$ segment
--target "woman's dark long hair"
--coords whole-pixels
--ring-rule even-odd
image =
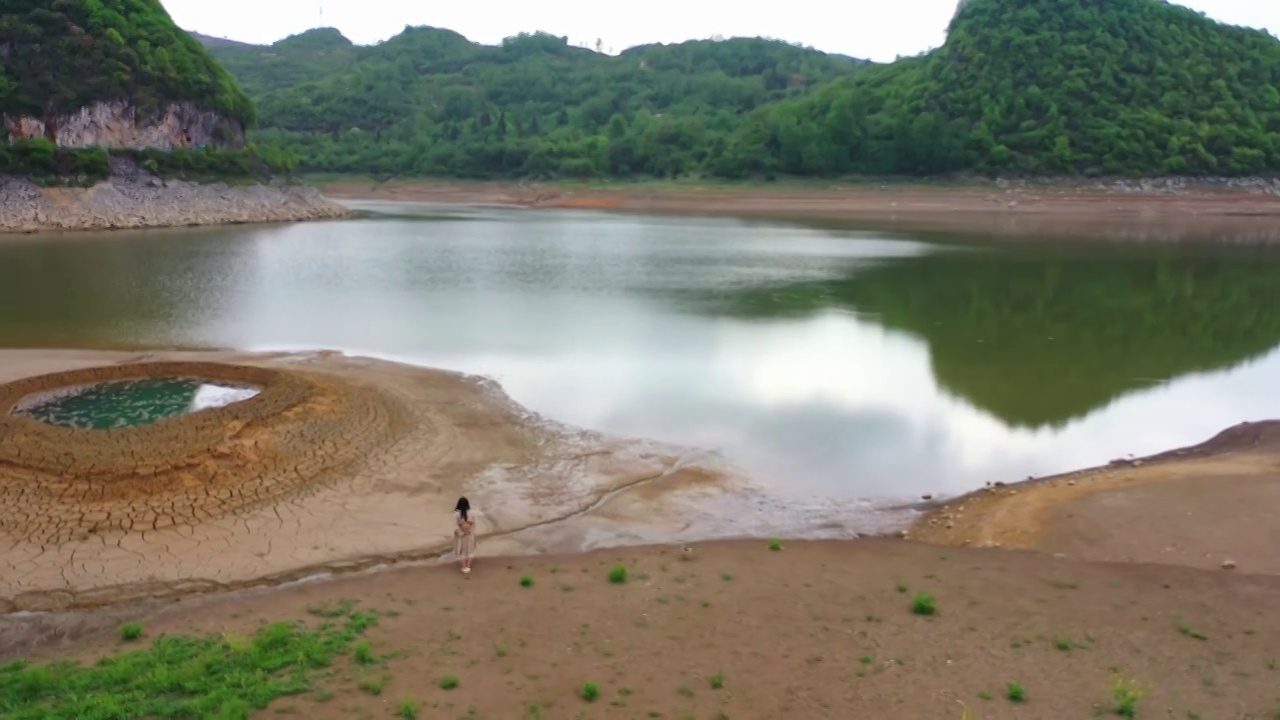
[[[460,513],[461,517],[464,521],[469,521],[468,515],[470,508],[469,500],[465,497],[461,497],[457,502],[454,510]]]

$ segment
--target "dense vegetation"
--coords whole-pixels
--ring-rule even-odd
[[[479,46],[445,29],[413,28],[375,47],[356,47],[334,30],[314,30],[267,47],[220,42],[210,49],[259,101],[263,128],[258,140],[298,152],[303,169],[394,175],[522,176],[837,175],[928,175],[964,172],[1042,174],[1249,174],[1280,171],[1280,42],[1264,32],[1220,25],[1190,10],[1158,0],[970,0],[952,21],[946,43],[931,53],[879,66],[766,40],[739,39],[632,48],[613,58],[540,34],[512,37],[498,47]]]
[[[110,149],[99,147],[75,148],[58,147],[48,138],[22,139],[0,147],[0,173],[23,176],[43,185],[87,185],[106,179],[124,161],[155,176],[201,181],[214,181],[241,178],[269,179],[273,175],[292,174],[296,159],[275,148],[265,148],[262,152],[252,145],[242,149],[218,149],[214,148],[162,150],[158,149]]]
[[[197,41],[176,27],[158,0],[6,0],[0,8],[0,115],[41,117],[51,121],[56,116],[96,102],[128,99],[138,108],[154,108],[173,101],[195,101],[206,108],[250,126],[254,119],[253,105],[228,74]]]
[[[159,0],[7,0],[0,10],[0,115],[43,118],[51,136],[0,143],[0,172],[23,175],[44,183],[87,183],[103,179],[112,173],[112,158],[129,161],[159,176],[201,179],[261,176],[292,171],[292,159],[274,148],[233,150],[197,149],[171,151],[57,147],[57,117],[96,102],[125,100],[145,114],[172,102],[189,101],[249,127],[256,119],[253,102],[197,40],[175,26]]]
[[[801,174],[858,173],[883,174],[933,174],[973,169],[992,172],[1114,174],[1249,174],[1280,170],[1280,41],[1264,32],[1220,25],[1188,9],[1156,0],[970,0],[953,19],[945,46],[927,55],[876,68],[834,84],[799,102],[785,103],[753,116],[714,167],[728,176],[762,170]]]
[[[297,151],[304,169],[381,174],[450,174],[463,177],[528,176],[725,176],[923,176],[966,172],[1040,174],[1254,174],[1280,171],[1280,41],[1264,32],[1230,27],[1161,0],[969,0],[952,21],[946,44],[931,53],[879,66],[766,40],[701,41],[669,46],[640,46],[609,57],[546,35],[518,35],[495,47],[478,45],[442,28],[410,28],[380,45],[358,48],[331,28],[303,33],[269,47],[209,42],[213,52],[260,102],[262,140]]]
[[[334,30],[316,30],[284,40],[268,48],[225,44],[209,48],[257,98],[264,128],[258,141],[286,146],[299,155],[305,169],[391,174],[514,175],[681,175],[701,169],[750,112],[775,101],[802,96],[812,88],[853,71],[863,63],[775,41],[742,39],[635,47],[613,57],[568,44],[565,39],[542,34],[514,36],[498,46],[477,45],[454,32],[431,28],[412,28],[374,47],[355,47]]]

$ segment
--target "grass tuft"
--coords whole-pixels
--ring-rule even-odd
[[[1118,674],[1110,689],[1110,693],[1113,700],[1113,711],[1118,716],[1128,718],[1135,718],[1137,713],[1137,705],[1143,694],[1143,690],[1136,682]]]
[[[534,580],[531,575],[525,574],[520,578],[519,582],[521,586],[526,588],[530,587],[534,584]]]
[[[913,614],[924,616],[932,616],[937,614],[936,602],[934,597],[927,593],[917,593],[912,602],[911,609]]]
[[[397,716],[405,720],[417,720],[420,709],[420,702],[412,698],[404,698],[401,702],[397,710]]]
[[[130,623],[123,625],[120,629],[120,639],[126,642],[131,642],[140,639],[143,634],[143,628],[140,624],[134,623]]]
[[[595,702],[599,697],[600,693],[600,689],[597,683],[590,681],[584,683],[580,690],[580,695],[582,699],[588,702]]]
[[[617,584],[622,584],[627,582],[628,576],[628,572],[627,567],[620,565],[614,567],[609,571],[608,578],[610,583]]]
[[[459,685],[459,681],[456,676],[446,675],[439,680],[438,684],[441,689],[448,690],[456,689]]]
[[[1020,684],[1016,682],[1012,682],[1007,685],[1006,696],[1009,701],[1016,703],[1022,703],[1026,701],[1026,692],[1024,687]]]

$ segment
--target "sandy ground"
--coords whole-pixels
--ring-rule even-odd
[[[1280,421],[1236,425],[1200,445],[1139,459],[1118,459],[1108,466],[1007,486],[994,487],[946,503],[919,520],[909,536],[937,544],[1030,549],[1077,558],[1134,563],[1165,563],[1207,569],[1232,564],[1242,570],[1280,575]]]
[[[619,185],[613,188],[483,182],[470,183],[423,180],[378,183],[347,180],[320,185],[323,192],[331,198],[490,205],[645,213],[669,213],[839,222],[843,226],[862,226],[877,230],[969,232],[987,235],[1050,238],[1100,238],[1135,241],[1171,240],[1280,241],[1280,195],[1244,190],[1187,189],[1177,192],[1132,192],[1061,186],[1026,188],[972,187],[935,187],[915,185],[747,186],[740,187],[706,186]]]
[[[122,649],[116,629],[123,621],[141,622],[149,637],[176,633],[247,632],[269,620],[317,621],[308,611],[350,599],[384,614],[369,636],[377,652],[395,655],[372,669],[359,668],[347,657],[313,693],[277,701],[262,716],[301,714],[316,718],[389,718],[404,697],[420,700],[427,718],[1077,718],[1113,714],[1112,684],[1121,677],[1143,688],[1137,717],[1276,719],[1280,714],[1280,574],[1280,422],[1239,425],[1198,446],[1041,480],[991,488],[934,507],[902,538],[786,543],[776,552],[763,540],[700,543],[687,556],[677,542],[558,555],[556,541],[583,543],[603,526],[650,525],[650,533],[677,537],[688,521],[667,508],[664,491],[652,482],[622,493],[617,506],[594,484],[563,488],[564,500],[544,507],[561,511],[579,497],[569,518],[530,524],[524,537],[485,525],[475,572],[467,578],[429,552],[421,562],[289,585],[118,604],[91,610],[0,616],[0,662],[10,658],[90,660]],[[390,364],[333,356],[257,357],[257,363],[290,362],[420,394],[426,374]],[[474,464],[521,444],[490,446],[484,434],[529,427],[511,414],[486,419],[473,404],[467,420],[447,420]],[[398,480],[418,484],[379,498],[411,506],[383,511],[419,517],[438,511],[435,487],[416,470]],[[6,355],[6,373],[102,360],[101,353]],[[459,377],[432,380],[437,428],[465,392]],[[378,517],[364,513],[326,533],[341,542],[377,527]],[[937,616],[921,617],[909,609],[918,591],[936,597]],[[695,487],[720,487],[712,472],[698,471],[684,478]],[[589,704],[576,694],[585,681],[600,683],[601,699]],[[376,697],[358,687],[372,673],[387,682]],[[617,564],[630,568],[629,582],[612,585],[606,575]],[[1005,699],[1009,682],[1025,687],[1026,702]],[[460,679],[456,690],[438,686],[445,674]],[[440,467],[466,468],[458,456]],[[509,556],[532,548],[549,554]]]
[[[408,429],[397,434],[390,445],[370,443],[368,457],[348,471],[318,479],[279,500],[168,527],[135,521],[127,532],[89,530],[56,542],[31,534],[23,500],[27,476],[0,463],[0,548],[0,610],[49,610],[106,605],[140,598],[273,584],[325,572],[348,572],[380,564],[437,558],[452,547],[452,504],[463,493],[477,501],[480,528],[490,552],[574,550],[619,538],[671,537],[690,521],[679,508],[703,497],[728,492],[744,479],[715,458],[690,450],[602,436],[550,423],[515,404],[492,382],[459,374],[325,352],[298,355],[221,352],[159,352],[140,355],[114,352],[1,350],[0,383],[31,375],[105,364],[165,360],[211,360],[285,369],[333,386],[349,385],[365,391],[347,430],[314,445],[315,454],[328,453],[327,442],[362,443],[366,427],[393,410]]]

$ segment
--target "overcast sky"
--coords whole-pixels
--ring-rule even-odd
[[[758,3],[697,0],[649,0],[645,2],[609,3],[598,0],[497,0],[473,3],[426,0],[162,0],[179,26],[209,35],[265,44],[317,26],[333,26],[356,43],[372,44],[401,32],[406,25],[428,25],[456,30],[476,42],[494,44],[513,34],[539,30],[569,37],[571,43],[594,45],[597,38],[614,51],[649,42],[677,42],[714,36],[766,36],[809,45],[825,51],[889,62],[899,55],[912,55],[940,45],[957,0],[911,0],[841,3],[834,0],[796,0]],[[1185,0],[1182,4],[1201,10],[1221,21],[1265,29],[1280,36],[1280,0]]]

